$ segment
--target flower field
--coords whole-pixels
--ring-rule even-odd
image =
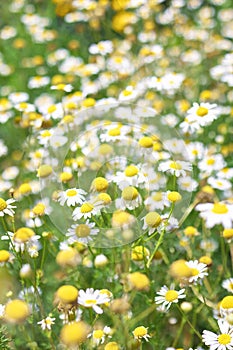
[[[233,9],[231,0],[10,0],[1,2],[0,41],[0,309],[0,350],[151,350],[233,350],[233,98]]]

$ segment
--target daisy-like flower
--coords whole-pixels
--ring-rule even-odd
[[[229,325],[226,321],[220,320],[218,320],[218,325],[221,332],[221,334],[217,334],[207,330],[204,330],[202,336],[203,341],[206,345],[210,347],[210,350],[232,350],[233,348],[233,327]]]
[[[113,45],[112,41],[108,40],[104,41],[101,41],[96,44],[91,44],[91,46],[89,48],[89,52],[94,55],[99,54],[103,56],[104,56],[111,53],[113,50]]]
[[[125,187],[132,186],[137,187],[141,184],[146,182],[146,178],[143,173],[137,165],[131,164],[125,168],[124,172],[117,171],[116,175],[112,176],[112,181],[116,183],[122,191]]]
[[[217,105],[215,104],[205,103],[203,102],[199,104],[198,103],[194,103],[192,107],[187,111],[187,117],[186,117],[189,122],[194,122],[198,124],[198,125],[202,127],[211,124],[218,116],[218,112]]]
[[[117,199],[116,202],[116,207],[123,210],[126,208],[128,208],[130,210],[132,210],[136,208],[141,204],[142,200],[140,195],[136,188],[132,186],[128,186],[123,189],[121,196],[121,198]]]
[[[161,224],[162,220],[161,216],[156,212],[149,212],[146,216],[141,219],[144,220],[143,230],[147,230],[148,228],[148,234],[151,235],[157,228],[160,224]]]
[[[186,264],[190,269],[191,275],[188,280],[190,282],[188,283],[192,283],[196,284],[199,280],[201,280],[206,276],[208,275],[207,269],[207,265],[203,263],[198,262],[198,260],[189,260],[191,261],[187,261]]]
[[[31,229],[27,227],[23,227],[18,229],[15,233],[11,232],[8,232],[8,235],[3,235],[0,240],[9,240],[9,236],[11,239],[10,245],[14,245],[15,250],[18,252],[22,252],[29,248],[33,246],[37,248],[34,248],[38,251],[40,247],[39,241],[40,237],[39,235],[35,235],[35,232]]]
[[[197,205],[195,209],[200,212],[200,216],[206,221],[206,225],[209,229],[210,228],[214,227],[215,225],[222,224],[224,228],[228,228],[232,227],[233,217],[233,204],[230,204],[222,202],[218,202],[216,203],[202,203]]]
[[[0,198],[0,217],[4,217],[2,216],[7,215],[14,216],[14,212],[15,213],[13,209],[17,207],[12,205],[12,203],[16,202],[15,201],[14,199],[9,199],[5,201],[3,198]]]
[[[178,161],[169,160],[168,161],[162,162],[160,164],[158,168],[158,170],[163,172],[167,172],[178,177],[180,176],[185,177],[186,175],[186,171],[191,171],[192,167],[190,163],[182,161],[176,160]]]
[[[165,193],[163,192],[158,191],[156,192],[152,192],[150,196],[145,199],[144,203],[147,208],[151,211],[158,210],[158,209],[163,210],[165,206],[169,206],[169,203],[165,196]]]
[[[232,293],[233,293],[233,278],[229,278],[227,279],[222,282],[222,287],[226,289],[228,291]]]
[[[89,222],[89,220],[88,220],[84,223],[86,224],[80,224],[72,225],[70,229],[69,227],[67,234],[66,235],[68,238],[68,243],[71,244],[72,244],[76,242],[80,242],[84,244],[86,244],[92,240],[92,237],[90,236],[94,236],[98,234],[99,231],[100,230],[95,228],[95,223]]]
[[[45,318],[38,322],[36,323],[39,324],[41,326],[42,330],[51,330],[51,326],[56,322],[54,322],[55,320],[56,319],[49,316]]]
[[[140,326],[138,327],[136,327],[133,332],[132,332],[135,339],[141,341],[143,339],[147,341],[148,342],[151,337],[148,333],[148,327]]]
[[[60,83],[62,84],[53,85],[51,86],[51,90],[57,90],[61,91],[70,92],[74,89],[73,88],[71,84],[64,84]]]
[[[164,285],[157,294],[159,296],[155,297],[155,303],[157,304],[161,304],[163,310],[168,310],[172,304],[173,303],[178,303],[179,299],[182,299],[186,297],[186,296],[184,293],[185,289],[180,289],[182,290],[177,291],[174,289],[174,285],[171,286],[170,289],[165,285]]]
[[[98,345],[103,344],[106,338],[112,338],[111,333],[112,333],[112,329],[110,327],[106,326],[102,329],[97,329],[93,331],[93,332],[88,335],[88,337],[92,337],[93,345],[96,346],[100,346]]]
[[[81,290],[79,292],[78,300],[78,304],[79,304],[87,308],[92,308],[97,314],[101,314],[104,312],[103,311],[99,305],[102,305],[107,303],[111,300],[110,299],[107,295],[108,294],[101,293],[100,290],[94,290],[93,288],[89,288],[85,290],[87,291]]]
[[[85,201],[85,197],[86,193],[84,190],[75,188],[72,188],[65,191],[61,191],[59,194],[58,199],[58,201],[63,207],[65,203],[69,206],[73,206],[77,204],[81,204]]]
[[[93,200],[89,200],[91,201],[87,201],[83,202],[81,206],[74,209],[72,216],[75,221],[80,219],[83,218],[85,219],[90,218],[94,215],[95,215],[99,214],[100,210],[101,209],[103,205],[102,202],[100,202]]]
[[[224,190],[229,190],[232,186],[231,182],[228,180],[219,178],[209,177],[207,181],[211,187],[219,190],[226,191]]]
[[[114,123],[112,124],[106,128],[107,130],[103,133],[100,136],[101,143],[102,142],[106,142],[113,141],[113,142],[122,140],[126,138],[126,134],[129,133],[130,129],[129,126],[124,126],[120,124],[114,124]]]

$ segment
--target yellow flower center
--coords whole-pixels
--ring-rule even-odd
[[[51,166],[49,165],[41,165],[39,168],[37,173],[38,177],[44,178],[45,177],[49,176],[52,172],[53,170]]]
[[[86,340],[88,335],[90,331],[90,327],[85,322],[81,321],[77,322],[67,324],[62,328],[61,333],[61,339],[64,344],[68,347],[72,347],[76,345],[78,345],[82,343]]]
[[[137,337],[142,337],[146,335],[147,334],[147,330],[144,326],[140,326],[136,328],[135,329],[133,332],[134,336]]]
[[[76,236],[82,238],[82,237],[86,237],[89,236],[91,230],[88,225],[84,224],[80,224],[80,225],[76,227],[75,232]]]
[[[98,177],[93,180],[92,185],[93,186],[95,190],[99,192],[104,191],[108,188],[108,182],[105,178],[101,177]]]
[[[41,136],[45,138],[46,137],[52,136],[51,135],[51,133],[47,130],[46,130],[42,132],[41,135]]]
[[[185,235],[189,236],[193,236],[197,234],[197,232],[196,228],[192,226],[189,226],[185,228],[184,233]]]
[[[213,207],[211,211],[216,214],[226,214],[228,211],[228,209],[226,205],[222,203],[214,203]]]
[[[88,299],[85,301],[85,305],[86,304],[90,306],[94,305],[98,302],[96,300],[92,299]]]
[[[7,204],[5,200],[1,198],[0,199],[0,211],[2,211],[7,208]]]
[[[196,112],[196,113],[199,117],[203,117],[208,114],[208,109],[204,107],[199,107]]]
[[[127,186],[129,187],[124,188],[122,192],[122,198],[125,200],[130,201],[136,199],[138,196],[138,192],[136,188],[132,186]]]
[[[32,210],[34,214],[39,216],[44,214],[45,210],[45,205],[43,203],[39,203],[32,209],[34,210]]]
[[[193,276],[197,276],[199,274],[199,270],[195,268],[191,268],[192,277]]]
[[[123,90],[122,93],[124,96],[128,96],[132,94],[132,91],[128,90]]]
[[[221,302],[220,306],[225,309],[232,309],[233,307],[233,296],[227,296],[223,298]]]
[[[52,113],[56,111],[57,107],[55,105],[51,105],[52,106],[49,106],[47,111],[49,112],[47,113]]]
[[[29,228],[23,227],[19,229],[14,233],[13,239],[15,242],[22,243],[26,243],[29,239],[35,235],[34,231]]]
[[[131,165],[127,167],[126,168],[124,172],[127,177],[132,177],[138,174],[138,170],[139,171],[137,167],[133,165]]]
[[[170,168],[173,169],[178,170],[182,169],[182,166],[176,162],[175,161],[171,161],[173,162],[170,162]]]
[[[131,216],[128,212],[124,211],[123,211],[119,210],[121,211],[117,211],[113,213],[112,218],[112,222],[113,226],[117,227],[122,226],[126,224],[130,221]]]
[[[152,138],[148,137],[142,137],[139,141],[139,145],[144,148],[151,148],[153,146],[153,142]]]
[[[83,106],[89,108],[87,107],[91,107],[94,106],[96,102],[95,99],[91,98],[88,98],[86,99],[82,102]]]
[[[229,229],[231,228],[227,229],[224,229],[223,233],[223,237],[225,238],[229,238],[228,239],[233,237],[233,229]]]
[[[8,251],[4,250],[0,250],[0,263],[5,262],[7,262],[10,258],[10,253]]]
[[[174,202],[180,201],[182,197],[181,196],[178,192],[174,191],[173,191],[169,193],[168,193],[167,197],[169,201]]]
[[[22,109],[26,109],[28,105],[26,102],[21,102],[20,104],[19,102],[19,107]]]
[[[70,173],[68,172],[64,172],[60,174],[60,179],[62,182],[66,182],[70,181],[73,177],[74,176]]]
[[[174,290],[168,290],[165,295],[165,297],[166,301],[171,302],[172,302],[178,298],[178,292]]]
[[[104,335],[104,332],[101,330],[95,330],[93,333],[93,338],[97,339],[101,339]]]
[[[5,317],[8,321],[13,322],[20,322],[27,318],[28,317],[30,313],[29,308],[26,302],[23,301],[18,299],[16,299],[11,301],[6,305],[5,312]]]
[[[211,165],[215,164],[215,159],[213,158],[209,158],[206,163],[208,164],[206,165]]]
[[[112,147],[110,145],[106,144],[102,144],[101,146],[100,144],[99,150],[99,154],[103,155],[107,155],[112,153],[113,151]]]
[[[66,193],[66,194],[68,197],[72,197],[77,195],[77,191],[75,190],[68,190]]]
[[[161,201],[162,199],[162,192],[155,192],[157,193],[153,194],[152,199],[155,201]]]
[[[228,334],[222,334],[218,336],[218,342],[223,345],[226,345],[230,343],[231,341],[231,336]]]
[[[145,220],[146,224],[150,227],[156,227],[160,225],[158,224],[160,224],[162,220],[160,215],[156,212],[152,212],[148,213],[145,217]]]
[[[63,285],[65,286],[61,286],[57,291],[56,294],[59,300],[60,299],[63,303],[67,303],[74,302],[76,299],[77,301],[78,293],[78,289],[71,285]]]
[[[22,184],[19,188],[19,192],[22,194],[27,194],[31,192],[32,190],[31,186],[29,185],[31,184],[26,183],[24,184]]]
[[[91,212],[94,208],[95,207],[91,204],[87,202],[83,204],[80,209],[81,213],[87,213]]]
[[[117,343],[115,342],[111,342],[107,344],[106,345],[104,349],[105,350],[119,350],[120,349]]]
[[[99,195],[98,193],[97,200],[103,202],[105,204],[109,204],[111,202],[111,198],[109,194],[105,193],[100,193]]]
[[[108,135],[111,136],[115,137],[113,136],[119,136],[121,133],[121,131],[119,127],[111,129],[108,131]]]

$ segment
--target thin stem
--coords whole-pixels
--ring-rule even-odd
[[[164,228],[161,233],[158,241],[149,259],[147,263],[147,268],[149,268],[152,261],[156,252],[161,244],[162,244],[165,233],[165,228]]]
[[[176,305],[178,309],[182,316],[189,325],[190,327],[193,331],[198,337],[198,338],[202,340],[202,336],[201,335],[195,328],[187,317],[185,313],[182,310],[179,305]]]

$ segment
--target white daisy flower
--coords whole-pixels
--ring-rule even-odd
[[[185,176],[187,177],[180,177],[177,182],[180,189],[184,191],[191,192],[195,191],[196,190],[198,186],[198,182],[193,179],[189,176]]]
[[[210,174],[211,172],[221,170],[226,164],[222,155],[220,154],[212,154],[214,155],[210,155],[203,157],[203,158],[198,164],[199,169],[203,172],[205,171],[206,173]]]
[[[201,102],[200,105],[197,103],[193,103],[193,107],[192,107],[187,111],[187,115],[186,118],[188,121],[195,122],[202,127],[211,124],[218,116],[219,110],[218,112],[217,105],[213,104]]]
[[[198,262],[198,260],[191,260],[186,262],[186,265],[191,269],[192,275],[193,276],[189,277],[189,283],[193,283],[196,284],[199,279],[203,279],[204,277],[208,275],[207,269],[207,265],[203,263]]]
[[[137,187],[141,184],[146,182],[147,179],[146,178],[143,173],[138,166],[131,164],[125,168],[124,172],[117,172],[116,175],[112,176],[112,181],[116,183],[122,191],[125,187],[132,186]]]
[[[221,190],[223,191],[231,189],[232,185],[231,182],[225,179],[216,178],[212,177],[209,177],[207,181],[210,186],[215,189]]]
[[[233,348],[233,327],[229,325],[226,321],[220,320],[218,320],[218,324],[221,332],[221,334],[217,334],[207,330],[204,330],[202,336],[203,341],[206,345],[210,347],[210,350],[232,350]]]
[[[174,289],[174,285],[171,286],[170,289],[165,285],[164,285],[157,294],[159,296],[155,297],[155,303],[157,304],[161,304],[163,310],[168,310],[172,304],[173,303],[178,303],[179,299],[183,299],[187,296],[184,293],[185,289],[180,289],[182,290],[177,291]]]
[[[222,287],[228,291],[232,293],[233,293],[233,278],[229,278],[225,280],[222,282]]]
[[[141,341],[143,339],[147,341],[148,342],[151,337],[148,333],[148,326],[147,328],[143,326],[138,326],[140,327],[136,327],[132,333],[133,333],[135,339]]]
[[[92,308],[97,314],[101,314],[104,312],[103,311],[99,305],[102,305],[109,302],[111,300],[110,299],[107,295],[100,292],[100,290],[94,290],[93,288],[89,288],[85,290],[87,291],[81,290],[79,292],[78,300],[78,304],[79,304],[87,308]]]
[[[5,215],[14,216],[14,212],[15,213],[13,209],[17,207],[11,204],[15,202],[15,200],[13,199],[9,199],[5,201],[3,198],[0,198],[0,217],[3,217]]]
[[[215,225],[222,224],[224,228],[230,228],[232,227],[233,219],[233,204],[230,204],[222,202],[219,202],[215,203],[201,203],[197,205],[195,209],[200,212],[199,216],[206,220],[206,225],[209,229],[210,228],[214,227]]]
[[[125,187],[122,191],[121,198],[116,199],[116,200],[115,204],[117,209],[122,209],[122,210],[126,209],[133,210],[139,206],[142,202],[141,196],[140,195],[136,188],[132,186],[127,186],[129,187]]]
[[[167,200],[165,192],[156,191],[158,192],[153,192],[145,199],[144,203],[148,210],[151,211],[158,210],[162,210],[166,207],[164,206],[169,206],[169,201]]]
[[[190,163],[182,161],[176,160],[178,161],[169,160],[168,161],[162,162],[160,164],[158,168],[158,170],[163,172],[167,172],[178,177],[180,176],[185,177],[186,175],[186,171],[191,171],[192,169],[192,167]]]
[[[88,220],[84,223],[86,224],[80,224],[72,225],[70,229],[69,227],[67,234],[66,235],[68,238],[68,240],[67,240],[69,244],[72,244],[76,242],[80,242],[84,244],[85,244],[89,243],[92,239],[91,235],[92,236],[94,236],[98,234],[99,231],[100,230],[95,228],[95,223],[89,222],[89,220]]]
[[[85,200],[85,195],[87,194],[84,190],[77,188],[72,188],[65,191],[61,191],[59,194],[58,199],[58,201],[63,207],[66,202],[67,206],[73,206],[77,204],[82,204]]]
[[[80,219],[83,218],[85,219],[90,218],[94,215],[97,215],[102,207],[102,203],[101,203],[94,201],[84,201],[81,206],[74,209],[72,216],[75,221]]]
[[[36,323],[39,324],[41,326],[42,330],[51,330],[51,326],[56,322],[54,322],[56,318],[53,318],[49,316],[45,318],[38,322]]]
[[[112,53],[113,49],[113,45],[112,41],[108,40],[104,41],[101,41],[96,44],[91,44],[91,46],[89,48],[89,52],[94,55],[100,54],[100,55],[104,56],[108,54]]]
[[[112,333],[112,329],[110,327],[106,326],[102,329],[96,329],[91,333],[87,336],[90,337],[92,337],[93,345],[96,346],[100,346],[98,345],[103,344],[106,338],[112,338],[111,333]]]

